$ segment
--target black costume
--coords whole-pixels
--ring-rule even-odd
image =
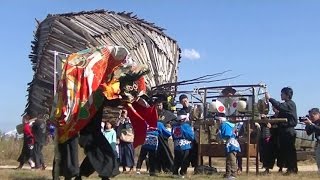
[[[275,148],[275,144],[276,140],[274,138],[271,133],[271,130],[268,126],[267,128],[267,124],[261,124],[261,131],[259,143],[260,156],[260,160],[263,164],[263,167],[267,169],[272,169],[274,165],[275,161],[275,154],[274,150]]]
[[[291,100],[286,101],[282,103],[279,102],[274,99],[270,98],[269,100],[273,107],[277,109],[279,112],[278,117],[281,118],[287,118],[287,122],[283,123],[279,123],[279,129],[278,133],[279,137],[280,155],[282,157],[284,165],[287,167],[287,172],[292,173],[296,173],[298,172],[297,161],[297,157],[295,145],[296,136],[296,132],[294,128],[297,124],[298,122],[296,108],[296,104]]]
[[[101,107],[88,125],[83,129],[80,132],[79,144],[84,150],[86,156],[82,163],[81,163],[79,176],[77,179],[81,179],[79,177],[84,176],[89,177],[95,170],[101,178],[104,179],[118,175],[120,173],[116,155],[115,155],[114,151],[109,143],[105,138],[100,129],[101,128],[101,124],[103,111],[103,107]]]
[[[78,149],[78,136],[76,136],[72,138],[63,143],[59,143],[58,146],[58,150],[60,154],[59,172],[59,176],[64,176],[66,180],[70,180],[71,178],[79,175],[79,170]],[[56,163],[54,159],[52,174],[54,180],[55,178],[55,169]]]
[[[44,159],[42,151],[43,147],[46,143],[46,125],[45,121],[41,119],[36,119],[32,126],[32,131],[34,135],[35,141],[34,148],[34,152],[35,168],[40,168],[45,169],[46,165],[45,167]]]
[[[66,180],[76,176],[75,180],[80,180],[82,176],[89,176],[96,171],[101,178],[105,180],[117,175],[120,173],[118,165],[117,158],[111,146],[104,136],[100,130],[103,110],[103,105],[96,114],[88,124],[80,132],[80,137],[74,137],[63,143],[58,144],[59,151],[60,155],[59,172],[59,176],[64,176]],[[84,150],[86,156],[79,169],[78,154],[78,143]],[[53,178],[54,176],[54,168],[53,170]],[[53,166],[55,168],[55,161]]]

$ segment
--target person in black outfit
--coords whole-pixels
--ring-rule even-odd
[[[74,179],[77,180],[81,180],[81,176],[88,177],[96,171],[102,180],[106,180],[119,174],[119,167],[116,156],[113,149],[110,144],[105,138],[101,131],[101,124],[103,112],[103,105],[97,112],[95,116],[92,119],[87,126],[80,131],[79,144],[84,150],[86,156],[80,165],[80,169],[79,176]]]
[[[318,174],[320,174],[320,112],[319,108],[311,108],[313,109],[309,110],[309,118],[307,118],[304,122],[306,125],[305,129],[308,136],[309,135],[314,134],[315,136],[316,142],[315,149],[315,153],[316,161],[318,169]]]
[[[276,158],[276,161],[277,165],[279,168],[278,172],[282,172],[282,170],[285,166],[283,159],[283,158],[280,154],[279,136],[279,131],[278,126],[277,124],[273,124],[271,129],[270,130],[271,135],[271,139],[273,143],[273,147],[272,145],[274,162]],[[279,113],[279,111],[273,107],[272,108],[275,114],[272,117],[271,115],[271,119],[273,118],[277,118]]]
[[[138,158],[136,166],[136,174],[141,174],[140,169],[141,171],[142,164],[145,159],[145,161],[147,170],[149,170],[149,161],[147,155],[148,157],[148,150],[143,146],[141,146],[140,152]]]
[[[264,124],[266,123],[261,123],[260,126],[261,126],[261,130],[259,144],[260,161],[263,163],[263,168],[264,166],[265,170],[264,174],[268,174],[271,172],[269,171],[271,168],[272,170],[275,163],[274,152],[274,140],[271,133],[271,125],[270,123]]]
[[[56,157],[54,157],[52,175],[53,179],[60,179],[55,175],[59,176],[63,176],[65,180],[70,180],[74,177],[78,176],[80,170],[79,166],[78,151],[78,142],[79,138],[78,135],[76,135],[65,142],[63,143],[58,143],[57,146],[60,155],[58,161],[59,163],[56,167]],[[56,168],[60,170],[57,174],[56,172]]]
[[[45,170],[46,166],[44,160],[43,154],[42,151],[43,147],[46,143],[46,125],[45,120],[41,118],[37,118],[33,124],[32,129],[32,131],[34,135],[35,140],[34,149],[35,169],[40,169]]]
[[[34,160],[34,136],[32,133],[31,128],[29,123],[30,117],[29,115],[25,115],[22,122],[23,124],[23,135],[24,133],[23,140],[23,147],[21,151],[21,153],[17,161],[19,162],[19,166],[15,169],[21,169],[26,161],[27,161],[32,169],[35,165]]]
[[[286,87],[281,90],[281,99],[285,101],[281,103],[270,97],[269,93],[266,93],[266,99],[271,103],[273,107],[279,111],[278,117],[281,118],[287,118],[287,122],[277,124],[279,125],[279,138],[280,152],[280,156],[283,157],[284,163],[287,167],[287,171],[284,175],[289,175],[293,173],[297,173],[298,172],[297,161],[297,157],[296,150],[295,146],[296,132],[294,128],[297,125],[298,121],[296,108],[296,104],[295,103],[292,99],[293,94],[293,90],[288,87]]]
[[[157,161],[156,172],[160,172],[163,171],[164,173],[168,173],[172,172],[173,168],[173,156],[171,150],[170,151],[168,140],[170,136],[168,136],[162,133],[162,129],[161,131],[159,126],[158,128],[159,130],[158,141],[159,139],[159,145],[157,151]],[[170,125],[171,122],[176,119],[175,115],[169,111],[165,109],[162,102],[157,102],[158,122],[158,126],[160,125],[159,123],[162,123],[164,127],[168,124]]]

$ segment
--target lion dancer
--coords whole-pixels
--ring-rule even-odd
[[[100,130],[103,112],[103,105],[98,111],[89,124],[85,128],[80,131],[79,144],[84,150],[85,155],[86,155],[85,159],[81,162],[79,176],[76,177],[75,180],[82,180],[81,176],[88,177],[96,171],[102,180],[107,180],[111,177],[115,176],[119,174],[119,167],[116,156],[110,144],[106,141],[104,136]]]
[[[102,180],[106,180],[119,174],[119,167],[116,155],[115,155],[111,146],[108,141],[106,141],[104,136],[100,130],[103,112],[103,104],[98,110],[90,122],[84,128],[80,130],[79,136],[77,135],[67,141],[63,143],[59,143],[58,146],[60,154],[59,173],[60,176],[64,176],[66,180],[70,180],[74,177],[76,177],[75,180],[81,180],[83,176],[88,177],[96,171]],[[78,153],[78,144],[82,147],[86,156],[79,168]],[[55,161],[54,163],[54,169],[55,167]],[[55,171],[53,168],[53,172]]]
[[[66,61],[60,77],[57,93],[53,105],[51,118],[58,128],[56,139],[55,162],[53,173],[53,178],[58,180],[61,175],[66,179],[70,179],[74,177],[78,180],[85,176],[89,176],[96,171],[100,177],[104,180],[119,174],[117,158],[111,146],[105,139],[100,129],[101,125],[103,110],[104,106],[109,106],[116,107],[122,105],[130,109],[128,105],[139,100],[139,95],[146,91],[143,75],[149,71],[143,66],[137,66],[127,63],[128,56],[128,52],[124,47],[116,46],[103,46],[92,48],[76,53],[71,54]],[[77,156],[78,148],[78,138],[80,146],[84,149],[86,156],[79,169]],[[85,61],[84,65],[79,63],[79,59]],[[141,107],[141,112],[145,112],[147,108]],[[143,144],[143,142],[137,142],[136,145]],[[144,139],[146,131],[144,131],[144,136],[140,136]],[[139,127],[133,123],[134,128]],[[134,109],[130,112],[136,112]],[[139,118],[143,120],[147,118]]]

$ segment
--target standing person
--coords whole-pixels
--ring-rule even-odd
[[[167,173],[169,173],[173,171],[174,161],[173,162],[173,157],[171,151],[169,147],[168,140],[171,135],[171,131],[168,130],[164,125],[162,121],[158,121],[157,123],[158,135],[158,139],[159,143],[157,151],[157,162],[156,167],[158,172],[164,171],[162,172]]]
[[[278,172],[282,173],[284,166],[285,168],[285,164],[283,158],[282,156],[281,158],[280,152],[279,135],[279,131],[278,126],[277,124],[273,124],[271,129],[270,131],[272,139],[271,139],[273,144],[272,149],[273,147],[273,158],[276,159],[277,167],[278,165],[279,169]],[[274,114],[275,115],[271,116],[271,120],[272,118],[276,118],[278,117],[279,111],[273,107],[272,108]]]
[[[266,93],[266,99],[271,103],[273,107],[279,111],[278,117],[281,118],[287,118],[287,122],[283,123],[279,123],[279,138],[280,152],[280,156],[283,157],[284,162],[287,168],[287,172],[283,175],[289,175],[293,173],[297,173],[298,172],[297,161],[297,157],[295,145],[296,136],[296,132],[294,128],[297,125],[298,121],[297,116],[296,105],[294,101],[292,99],[293,94],[293,90],[289,87],[284,87],[281,91],[281,98],[284,102],[281,103],[270,97],[269,93]]]
[[[235,133],[236,135],[236,139],[237,139],[239,143],[243,137],[245,130],[244,131],[244,126],[243,122],[239,122],[235,124],[236,129]],[[242,155],[239,153],[238,152],[236,156],[237,168],[237,173],[239,176],[242,172],[242,168],[243,170],[242,166],[243,162],[242,164]]]
[[[46,135],[47,137],[46,130],[46,124],[44,119],[41,118],[43,117],[38,117],[33,124],[32,128],[32,132],[33,132],[35,140],[34,147],[35,168],[36,169],[40,169],[45,170],[46,166],[44,160],[43,154],[42,151],[43,147],[46,143]]]
[[[304,121],[306,125],[305,129],[307,133],[307,135],[315,134],[316,142],[315,151],[317,167],[318,167],[318,172],[320,175],[320,112],[319,108],[313,108],[309,111],[309,115],[310,119],[308,119],[305,121]]]
[[[173,158],[172,153],[169,147],[168,140],[170,138],[171,134],[171,130],[169,130],[164,126],[166,125],[170,125],[170,121],[171,122],[176,119],[175,115],[169,111],[163,108],[163,103],[161,102],[156,102],[157,106],[158,118],[157,126],[159,134],[158,138],[159,140],[159,144],[157,152],[157,164],[156,171],[159,172],[164,171],[162,172],[167,173],[172,172],[173,166]]]
[[[230,179],[234,179],[236,178],[237,166],[237,162],[236,156],[237,158],[237,153],[241,152],[240,146],[238,141],[237,141],[235,132],[236,130],[235,124],[229,122],[224,118],[225,114],[221,113],[217,115],[221,123],[219,130],[219,133],[222,139],[226,141],[225,151],[226,149],[226,174],[224,174],[224,177]]]
[[[260,124],[261,130],[259,144],[260,161],[261,161],[265,170],[263,174],[269,174],[271,168],[272,170],[275,162],[274,153],[274,144],[273,142],[274,140],[271,134],[271,125],[270,123],[264,124],[266,123],[262,123]]]
[[[179,96],[179,102],[181,103],[182,107],[183,108],[179,110],[177,114],[178,116],[180,115],[184,115],[186,114],[188,121],[189,125],[190,123],[193,128],[194,133],[195,132],[199,132],[198,130],[194,129],[191,114],[193,108],[190,104],[187,95],[183,94]],[[193,168],[194,166],[195,170],[198,164],[198,143],[196,140],[196,138],[195,137],[192,141],[191,145],[191,149],[189,155],[190,156],[189,159],[192,166]],[[195,134],[196,136],[198,135],[196,134]]]
[[[23,147],[20,155],[17,161],[19,162],[19,166],[15,169],[20,169],[23,167],[24,163],[28,161],[29,164],[31,168],[34,168],[35,164],[33,158],[34,141],[34,137],[32,133],[31,128],[29,123],[30,117],[29,115],[25,115],[23,118],[23,132],[24,136],[23,141]]]
[[[126,172],[126,167],[130,167],[130,173],[133,172],[134,160],[134,156],[133,139],[134,141],[133,128],[131,122],[128,116],[127,115],[127,110],[123,109],[121,112],[119,119],[117,123],[117,137],[119,140],[119,150],[120,164],[123,168],[123,172]]]
[[[177,122],[173,124],[172,131],[172,136],[174,143],[174,166],[173,175],[176,176],[180,176],[182,179],[187,173],[187,169],[189,165],[190,161],[189,153],[190,153],[191,148],[191,144],[194,139],[194,133],[192,128],[189,123],[186,122],[189,120],[187,114],[182,114],[178,116],[177,121]],[[180,173],[179,174],[179,169],[180,169]]]
[[[103,134],[111,146],[114,151],[114,153],[115,153],[117,157],[118,155],[116,150],[117,136],[116,131],[112,128],[112,124],[108,121],[104,123],[104,127]]]
[[[155,128],[149,128],[147,129],[146,138],[144,144],[143,144],[141,149],[143,149],[147,154],[148,155],[149,173],[150,176],[156,176],[156,166],[157,162],[156,155],[159,143],[158,138],[158,134],[159,136],[158,130]],[[141,166],[141,162],[137,163],[137,172],[140,172]]]

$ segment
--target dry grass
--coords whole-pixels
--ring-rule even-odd
[[[47,180],[51,179],[51,171],[39,171],[21,170],[3,169],[1,170],[0,171],[0,179],[3,180],[7,179],[14,180]],[[257,176],[253,173],[248,175],[242,175],[237,178],[240,180],[276,180],[296,180],[319,179],[320,177],[316,172],[302,172],[297,175],[293,176],[283,176],[277,173],[274,173],[270,175],[266,176]],[[113,179],[122,180],[129,179],[156,179],[158,180],[171,179],[170,175],[161,174],[157,177],[149,177],[148,174],[134,175],[126,174],[122,174],[118,176]],[[222,175],[221,174],[217,174],[209,176],[201,175],[195,175],[187,174],[189,175],[185,178],[188,179],[198,179],[196,180],[205,179],[222,179]],[[85,178],[85,179],[94,180],[101,179],[95,174],[89,178]]]
[[[16,160],[20,154],[22,146],[22,140],[9,139],[0,141],[0,165],[11,165],[16,166],[19,164]],[[0,179],[3,180],[7,179],[16,180],[46,180],[51,179],[51,170],[41,171],[32,171],[28,169],[19,170],[9,169],[0,169]],[[320,176],[314,171],[312,172],[301,172],[297,175],[293,176],[285,177],[277,173],[272,173],[272,175],[266,176],[257,176],[253,173],[248,175],[242,175],[237,179],[241,179],[245,180],[249,179],[256,180],[267,180],[271,179],[282,180],[289,180],[316,179],[320,179]],[[161,174],[158,178],[150,177],[146,174],[138,175],[122,174],[113,179],[161,179],[169,179],[172,177],[169,175],[165,175]],[[46,162],[48,166],[52,166],[53,152],[53,143],[49,143],[48,145],[44,147],[43,152]],[[222,175],[218,174],[210,176],[206,176],[192,175],[190,171],[186,179],[222,179]],[[212,160],[213,166],[220,167],[224,167],[224,158],[213,158]],[[313,159],[303,162],[299,162],[299,164],[304,166],[309,165],[314,165],[315,163]],[[84,157],[83,153],[82,148],[79,148],[79,160],[81,161]],[[97,174],[93,174],[90,178],[84,178],[87,179],[99,179]],[[253,158],[251,162],[250,160],[251,167],[254,167],[254,163]],[[245,169],[245,158],[243,162],[243,166]],[[135,152],[139,152],[139,148],[137,148]],[[137,159],[139,153],[135,153]],[[205,163],[209,160],[204,159]]]
[[[17,160],[21,152],[23,141],[22,139],[16,140],[12,138],[0,141],[0,153],[1,151],[0,158],[0,165],[18,165],[18,164]],[[48,166],[52,166],[54,155],[54,146],[53,142],[49,142],[46,146],[43,147],[43,153],[46,165]],[[84,157],[84,154],[81,152],[83,152],[81,148],[79,148],[79,158],[81,161]]]

